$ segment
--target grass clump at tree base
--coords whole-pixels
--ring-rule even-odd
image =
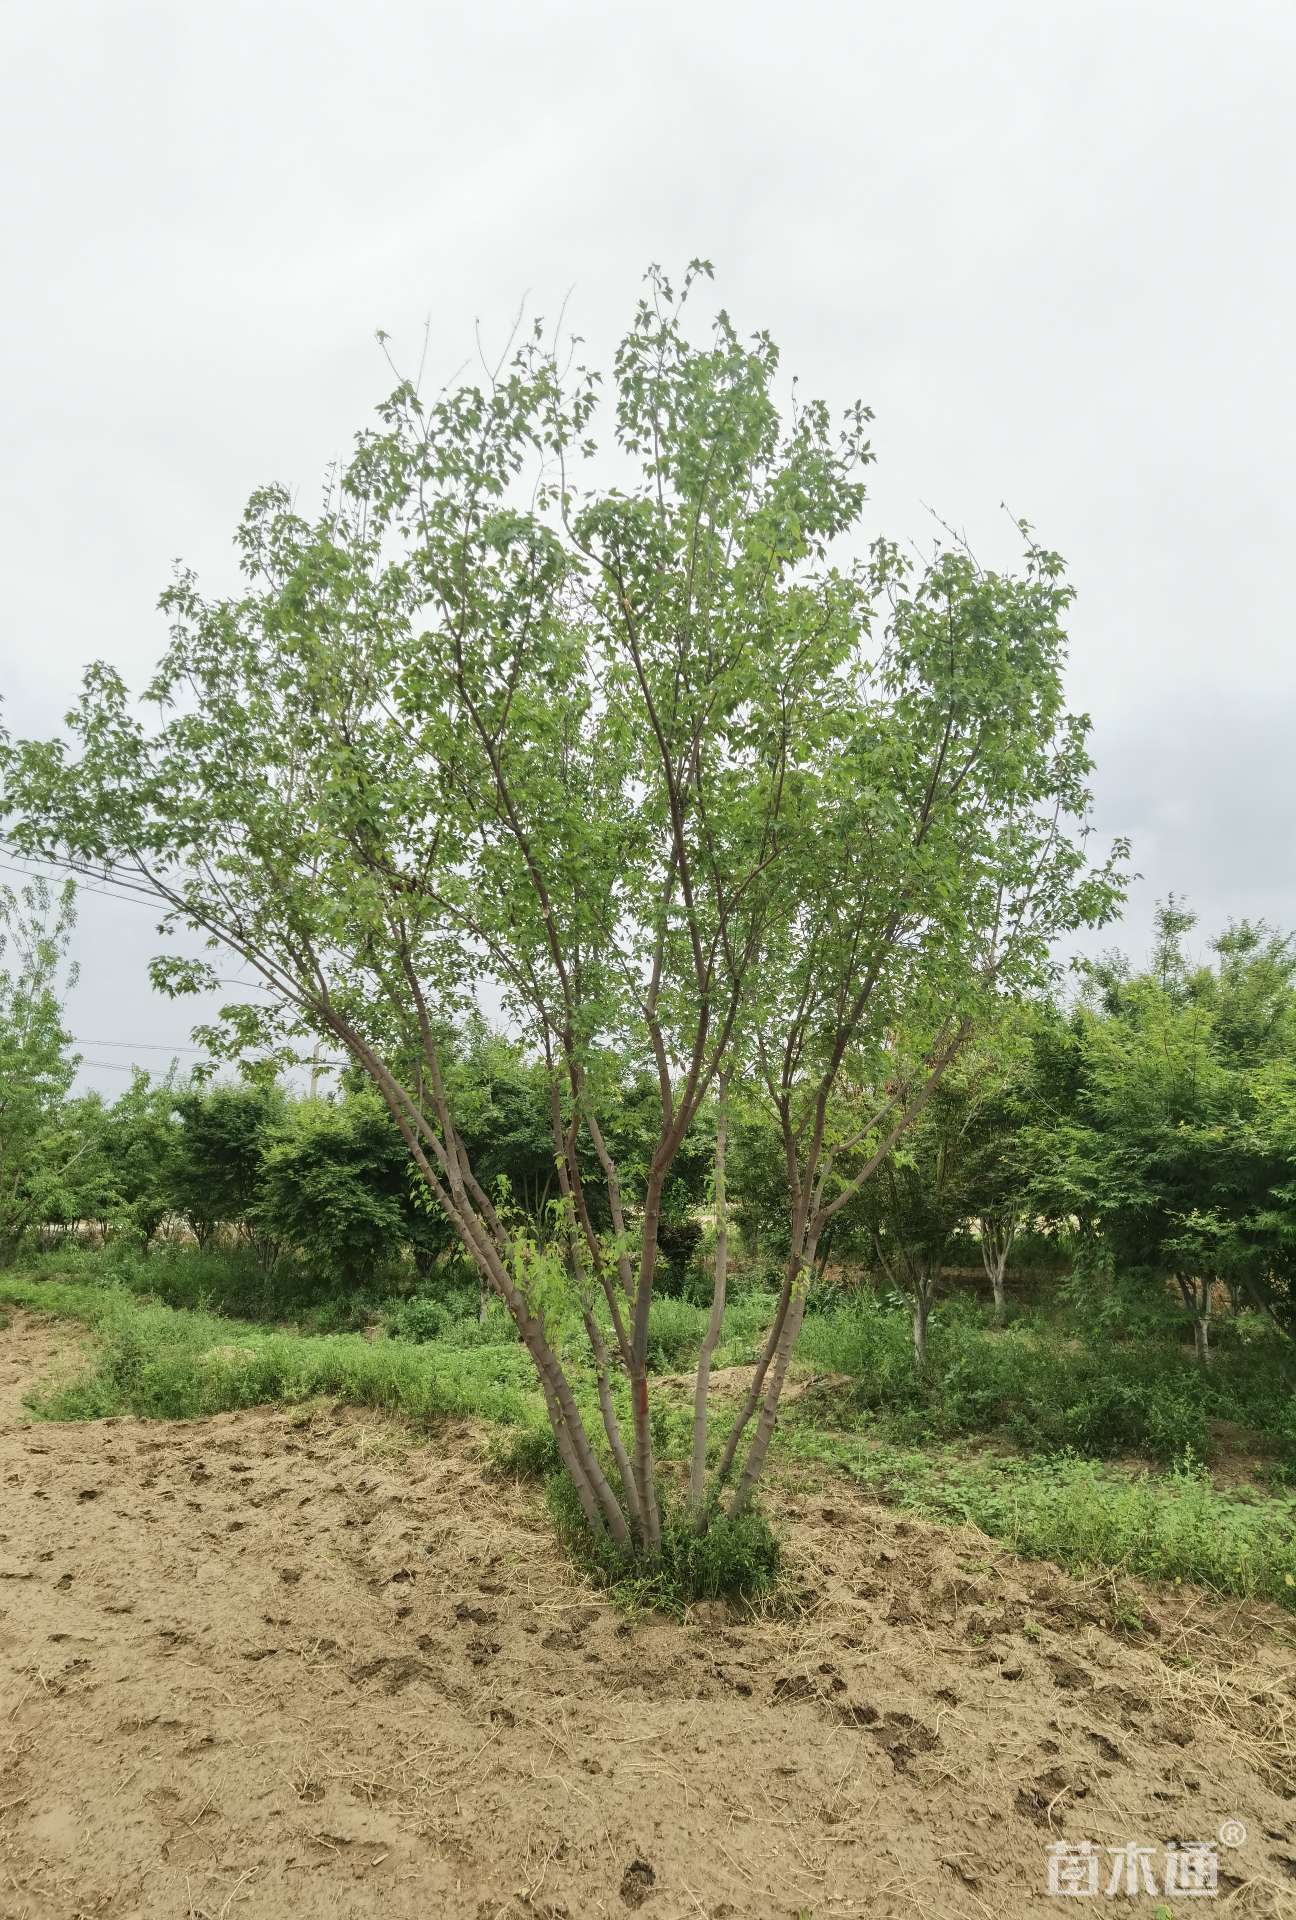
[[[777,1538],[763,1514],[754,1507],[735,1517],[716,1514],[704,1536],[697,1535],[688,1509],[672,1503],[663,1507],[661,1555],[654,1563],[626,1552],[606,1535],[593,1532],[581,1511],[573,1486],[565,1473],[555,1472],[546,1480],[546,1498],[560,1542],[577,1568],[621,1605],[655,1609],[678,1616],[693,1602],[708,1600],[752,1601],[772,1591],[778,1577],[781,1556]]]

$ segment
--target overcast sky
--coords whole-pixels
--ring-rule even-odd
[[[1258,1],[912,0],[906,5],[655,4],[300,5],[201,0],[153,5],[47,3],[5,10],[0,60],[4,272],[3,691],[11,731],[53,728],[88,657],[106,656],[139,684],[165,638],[154,604],[176,555],[216,586],[232,579],[230,535],[251,487],[278,478],[314,502],[320,474],[386,387],[374,329],[413,352],[430,313],[429,377],[450,375],[472,348],[474,320],[500,335],[523,295],[548,314],[562,302],[598,360],[629,317],[645,265],[708,255],[738,326],[770,328],[807,390],[877,411],[869,529],[925,538],[927,505],[967,530],[983,558],[1007,558],[1004,500],[1068,557],[1077,586],[1071,693],[1094,717],[1099,829],[1132,836],[1139,882],[1120,939],[1142,953],[1156,897],[1184,892],[1208,931],[1243,913],[1293,926],[1296,705],[1290,615],[1296,392],[1291,366],[1296,6]],[[148,990],[153,917],[138,905],[84,898],[72,1023],[91,1061],[157,1065],[194,1016]],[[101,1067],[85,1078],[115,1093],[126,1076]]]

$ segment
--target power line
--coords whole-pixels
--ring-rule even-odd
[[[79,1046],[90,1046],[139,1051],[151,1051],[175,1053],[207,1054],[209,1050],[179,1043],[172,1045],[160,1043],[128,1042],[72,1036],[74,1043]]]
[[[110,876],[64,862],[43,859],[20,866],[0,860],[0,869],[25,879],[46,879],[59,875],[74,877],[78,883],[78,891],[167,911],[175,911],[184,917],[185,908],[173,906],[164,896],[145,886],[127,882],[122,885],[85,885],[86,876],[96,880],[107,880]],[[169,1047],[160,1043],[145,1043],[87,1040],[78,1044],[204,1055],[209,1050],[185,1046]],[[242,979],[214,976],[212,983],[242,990],[259,991],[273,996],[274,990],[268,983],[248,978]],[[323,1061],[320,1065],[345,1066],[347,1061]],[[237,949],[224,942],[231,952],[237,956]],[[40,872],[40,867],[51,868],[53,872]],[[109,1068],[113,1063],[98,1063]]]
[[[111,1062],[81,1058],[78,1063],[78,1071],[88,1068],[97,1071],[110,1071],[120,1073],[132,1074],[137,1070],[133,1065],[119,1062]],[[317,1070],[341,1067],[346,1062],[319,1062]],[[299,1063],[303,1066],[307,1063]]]
[[[78,884],[78,891],[157,909],[171,910],[164,897],[142,885],[86,885],[87,877],[99,881],[107,880],[110,876],[63,862],[43,859],[20,866],[0,860],[0,869],[25,879],[46,879],[60,875],[74,877]],[[73,1044],[125,1050],[159,1052],[175,1057],[182,1054],[208,1058],[211,1050],[183,1044],[128,1042],[74,1037]],[[218,975],[214,983],[235,988],[271,993],[272,989],[265,983],[251,979],[231,979]],[[134,1073],[133,1064],[82,1059],[79,1067],[105,1071]],[[323,1059],[314,1063],[317,1068],[343,1068],[348,1061]]]
[[[79,892],[94,894],[116,900],[185,915],[184,907],[175,907],[161,895],[148,888],[127,883],[122,887],[85,885],[85,876],[89,870],[61,862],[43,861],[39,864],[53,870],[49,872],[40,872],[35,861],[23,868],[0,860],[0,869],[25,879],[48,879],[60,876],[76,878]],[[273,991],[266,983],[250,979],[240,980],[217,976],[214,983],[269,993]],[[228,950],[237,956],[237,949],[227,941],[222,941]],[[91,873],[92,879],[108,877]]]
[[[190,1045],[117,1041],[73,1036],[73,1043],[79,1046],[90,1046],[135,1051],[155,1051],[173,1055],[182,1053],[208,1057],[211,1050]],[[322,1066],[340,1067],[349,1064],[344,1060],[336,1060],[324,1058],[317,1063]],[[109,1067],[115,1063],[98,1063]]]
[[[126,886],[86,885],[87,870],[66,863],[44,862],[39,864],[53,870],[43,872],[34,864],[23,867],[0,861],[0,869],[26,879],[38,878],[73,877],[77,879],[79,891],[143,906],[156,910],[164,905],[163,897],[143,888],[127,890]],[[104,880],[107,876],[90,873],[89,878]]]

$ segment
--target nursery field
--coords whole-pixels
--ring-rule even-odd
[[[1100,555],[1086,643],[1109,649],[1123,782],[1100,790],[1082,691],[1104,678],[1071,662],[1072,579],[1044,519],[964,516],[937,468],[919,533],[874,518],[871,372],[834,394],[843,342],[886,348],[895,326],[810,324],[812,385],[802,385],[759,312],[738,318],[700,255],[646,268],[614,334],[512,303],[447,353],[438,304],[418,348],[381,329],[377,404],[348,439],[326,377],[341,347],[244,384],[258,405],[320,408],[305,440],[269,413],[248,443],[290,464],[249,475],[230,555],[203,517],[234,485],[238,409],[213,438],[201,353],[160,411],[127,353],[125,398],[43,410],[72,433],[35,500],[72,558],[34,571],[22,676],[4,695],[0,760],[0,1920],[369,1920],[1020,1920],[1081,1897],[1166,1920],[1200,1912],[1296,1917],[1296,934],[1255,823],[1286,816],[1272,793],[1243,805],[1223,751],[1236,673],[1212,683],[1218,608],[1245,634],[1253,553],[1218,537],[1136,569],[1148,603]],[[168,532],[126,457],[122,537],[63,538],[103,504],[65,491],[85,465],[77,421],[114,418],[158,467],[158,419],[201,455],[201,507]],[[187,536],[212,565],[170,564],[152,668],[113,585]],[[1191,709],[1169,695],[1195,658],[1167,580],[1206,611]],[[1149,531],[1089,475],[1082,510],[1114,502],[1125,556]],[[1249,695],[1235,710],[1248,765],[1270,777]],[[312,446],[338,448],[316,497],[295,463]],[[355,313],[312,273],[312,310]],[[137,292],[77,312],[153,313]],[[254,287],[222,238],[221,284]],[[1193,819],[1214,768],[1227,802]]]
[[[1239,1914],[1291,1912],[1296,1882],[1296,1620],[1286,1607],[1296,1555],[1280,1436],[1252,1455],[1208,1425],[1205,1458],[1134,1459],[1125,1433],[1105,1460],[954,1432],[947,1391],[925,1404],[886,1381],[888,1316],[860,1305],[811,1317],[763,1505],[782,1553],[772,1584],[746,1601],[684,1603],[591,1582],[562,1550],[545,1500],[545,1432],[518,1346],[481,1328],[474,1346],[412,1340],[382,1327],[335,1335],[232,1320],[91,1279],[88,1258],[73,1277],[5,1275],[0,1403],[0,1914],[17,1916],[433,1913],[484,1920],[646,1913],[675,1916],[1047,1915],[1050,1849],[1090,1842],[1109,1869],[1131,1842],[1158,1876],[1172,1844],[1246,1830],[1243,1845],[1216,1848],[1218,1897]],[[658,1432],[668,1464],[674,1403],[686,1410],[687,1303],[661,1303]],[[1028,1327],[991,1335],[970,1309],[933,1340],[936,1366],[966,1365],[974,1340],[1050,1350]],[[721,1403],[741,1385],[762,1301],[738,1296],[715,1385]],[[1227,1360],[1212,1391],[1263,1398],[1263,1368]],[[1042,1388],[1020,1387],[1020,1423]]]

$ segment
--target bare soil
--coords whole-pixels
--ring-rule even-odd
[[[20,1398],[73,1339],[21,1316],[0,1337],[0,1914],[7,1920],[74,1920],[73,1916],[419,1916],[419,1920],[576,1920],[641,1911],[646,1920],[1053,1915],[1070,1910],[1044,1894],[1049,1843],[1211,1839],[1226,1819],[1245,1823],[1246,1843],[1221,1850],[1220,1908],[1262,1916],[1296,1912],[1296,1678],[1291,1621],[1275,1610],[1078,1580],[999,1551],[976,1534],[927,1527],[872,1503],[835,1478],[783,1475],[769,1495],[789,1550],[780,1604],[753,1619],[702,1606],[688,1622],[626,1616],[576,1578],[555,1550],[537,1489],[493,1476],[480,1434],[453,1426],[416,1445],[400,1426],[344,1408],[262,1411],[173,1426],[128,1420],[60,1427],[28,1421]],[[1153,1911],[1146,1894],[1114,1910]]]

